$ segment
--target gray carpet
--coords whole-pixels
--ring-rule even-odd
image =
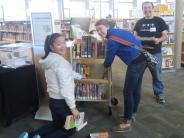
[[[183,105],[184,97],[184,71],[183,69],[173,72],[163,73],[163,78],[165,86],[166,104],[162,105],[156,103],[154,97],[153,99],[153,94],[151,80],[151,75],[147,69],[145,73],[142,88],[142,96],[139,110],[136,118],[136,122],[133,124],[132,131],[127,133],[114,133],[110,131],[110,127],[117,124],[121,122],[121,119],[117,118],[119,114],[123,113],[123,101],[122,92],[124,81],[126,67],[117,58],[113,64],[113,92],[114,96],[118,98],[119,104],[111,110],[113,111],[112,116],[108,115],[108,103],[77,103],[80,110],[86,112],[86,117],[88,121],[88,125],[79,132],[75,134],[72,138],[84,138],[88,137],[89,133],[96,132],[104,131],[108,131],[110,135],[110,138],[184,138],[184,103]],[[44,121],[34,120],[30,114],[24,117],[13,122],[11,126],[4,128],[0,125],[0,138],[18,138],[18,135],[23,131],[27,131],[36,129],[41,126],[48,122]]]

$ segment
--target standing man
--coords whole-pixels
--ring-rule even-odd
[[[159,60],[159,64],[153,69],[149,68],[150,71],[152,75],[152,81],[154,94],[158,103],[163,104],[165,103],[165,98],[163,93],[164,91],[164,86],[162,80],[162,68],[161,70],[162,64],[162,54],[161,52],[162,42],[166,40],[167,39],[168,27],[162,18],[154,16],[153,13],[154,6],[152,2],[145,2],[142,4],[142,8],[144,16],[144,17],[137,22],[134,28],[134,34],[137,38],[141,40],[142,44],[147,51],[156,56]]]

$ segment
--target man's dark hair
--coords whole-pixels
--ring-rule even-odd
[[[153,2],[147,1],[146,1],[142,3],[142,8],[143,10],[143,6],[146,4],[151,4],[154,9],[154,5]]]

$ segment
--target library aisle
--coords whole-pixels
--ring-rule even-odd
[[[144,77],[142,91],[142,97],[141,101],[140,108],[137,115],[136,121],[133,125],[132,131],[127,133],[114,133],[110,131],[110,128],[121,121],[118,116],[120,114],[123,112],[123,98],[122,93],[125,74],[126,67],[122,63],[119,59],[115,59],[112,67],[113,73],[113,87],[114,95],[118,98],[120,103],[115,107],[113,108],[113,112],[112,116],[108,116],[108,110],[104,104],[106,103],[79,103],[78,106],[80,110],[85,112],[87,117],[88,125],[80,131],[75,134],[72,138],[88,138],[88,135],[93,132],[108,131],[110,135],[110,138],[172,138],[184,138],[184,114],[183,101],[184,97],[183,81],[184,76],[183,69],[179,70],[175,72],[167,72],[163,73],[163,78],[165,86],[166,104],[162,105],[156,103],[153,97],[151,82],[151,76],[148,70],[145,72]],[[17,138],[20,133],[25,130],[31,130],[36,129],[46,123],[46,121],[42,121],[34,120],[32,116],[26,116],[16,121],[10,126],[6,128],[0,127],[0,138]]]

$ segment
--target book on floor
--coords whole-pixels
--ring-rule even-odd
[[[65,129],[70,130],[68,129],[76,128],[77,131],[79,131],[84,127],[87,125],[87,121],[84,120],[85,113],[84,112],[80,112],[79,118],[78,119],[74,119],[73,115],[69,115],[66,117],[65,126],[64,124]]]
[[[90,138],[109,138],[109,133],[106,131],[102,132],[92,133],[90,133]]]

